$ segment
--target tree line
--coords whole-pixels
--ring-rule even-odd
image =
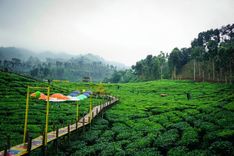
[[[191,46],[186,48],[175,48],[169,53],[160,52],[158,56],[148,55],[146,58],[139,61],[128,70],[122,71],[115,71],[109,79],[105,79],[106,82],[122,82],[145,81],[163,79],[189,79],[197,81],[201,81],[232,82],[234,79],[233,73],[234,65],[234,24],[230,24],[217,29],[212,29],[199,33],[197,37],[191,42]]]
[[[98,61],[93,61],[95,60],[94,58],[90,59],[88,55],[87,55],[75,58],[71,58],[68,60],[62,60],[50,58],[48,58],[45,60],[40,60],[39,58],[31,56],[26,60],[22,60],[18,58],[13,58],[10,60],[0,60],[0,67],[2,70],[16,72],[22,74],[31,76],[35,78],[43,80],[43,79],[47,80],[48,79],[52,80],[54,79],[75,81],[79,81],[83,79],[83,77],[91,77],[92,81],[102,81],[106,76],[110,76],[116,69],[116,66],[112,65],[106,64],[96,59]]]

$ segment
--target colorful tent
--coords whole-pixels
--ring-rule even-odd
[[[37,98],[41,100],[47,100],[47,96],[41,92],[39,91],[33,93],[29,96]]]
[[[82,94],[77,97],[77,98],[81,100],[83,100],[87,98],[88,97]]]
[[[63,102],[68,100],[59,99],[55,98],[50,98],[49,101],[52,102]],[[46,99],[46,101],[47,101],[47,100]]]
[[[71,92],[68,96],[75,97],[79,95],[80,93],[80,91],[75,91]]]
[[[68,101],[78,101],[81,100],[77,97],[79,96],[74,97],[70,96],[66,96],[68,97]]]
[[[70,99],[66,96],[60,93],[54,93],[56,94],[52,94],[50,97],[55,99],[62,100],[66,100]]]
[[[33,93],[30,95],[32,97],[39,98],[41,94],[41,92],[39,91],[37,91]]]
[[[41,93],[39,99],[42,100],[47,100],[47,96],[45,94]]]
[[[78,101],[83,100],[89,97],[90,96],[90,92],[89,91],[85,92],[82,94],[79,95],[77,94],[81,92],[78,91],[73,91],[75,92],[70,93],[68,96],[62,95],[64,94],[58,93],[53,94],[49,97],[49,101],[52,102],[57,102],[72,101]],[[38,100],[43,100],[47,101],[47,96],[44,94],[38,91],[36,92],[31,94],[30,96],[33,97],[40,99]],[[73,96],[69,96],[72,94],[73,93]],[[76,94],[79,96],[74,96]]]
[[[91,95],[87,92],[86,92],[82,94],[86,96],[88,97]]]

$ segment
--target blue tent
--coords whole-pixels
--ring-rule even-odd
[[[80,91],[74,91],[72,92],[67,96],[77,97],[75,96],[78,96],[80,93]]]
[[[85,92],[82,94],[88,97],[90,96],[90,94],[86,92]]]

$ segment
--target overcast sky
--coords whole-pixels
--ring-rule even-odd
[[[157,55],[160,51],[169,52],[175,47],[181,48],[190,46],[191,41],[196,37],[199,32],[212,28],[218,28],[224,25],[234,23],[234,0],[0,0],[0,46],[13,46],[20,47],[36,51],[44,51],[48,50],[58,52],[66,52],[72,54],[78,54],[91,53],[99,55],[106,59],[120,62],[129,65],[135,64],[135,62],[146,57],[147,54]]]

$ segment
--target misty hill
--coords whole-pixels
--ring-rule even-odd
[[[49,58],[50,59],[54,59],[60,61],[66,61],[72,58],[78,58],[88,60],[92,62],[96,62],[99,61],[105,64],[107,64],[115,66],[117,69],[117,70],[121,69],[125,69],[128,68],[127,66],[123,64],[118,62],[108,61],[97,55],[91,54],[93,53],[89,53],[82,55],[74,55],[68,54],[64,52],[55,52],[57,53],[50,51],[39,52],[34,52],[26,49],[13,47],[0,47],[0,60],[4,61],[5,60],[12,60],[12,58],[17,58],[23,61],[25,61],[29,59],[31,57],[37,57],[39,60],[44,61]]]
[[[39,53],[33,52],[25,49],[12,47],[0,47],[0,65],[3,69],[25,74],[41,79],[64,79],[72,81],[77,81],[82,80],[82,78],[87,76],[91,77],[93,81],[100,81],[107,77],[109,77],[115,70],[122,69],[126,68],[126,66],[122,64],[118,63],[114,63],[104,60],[101,56],[91,54],[91,53],[83,55],[71,55],[64,53],[43,52]]]

